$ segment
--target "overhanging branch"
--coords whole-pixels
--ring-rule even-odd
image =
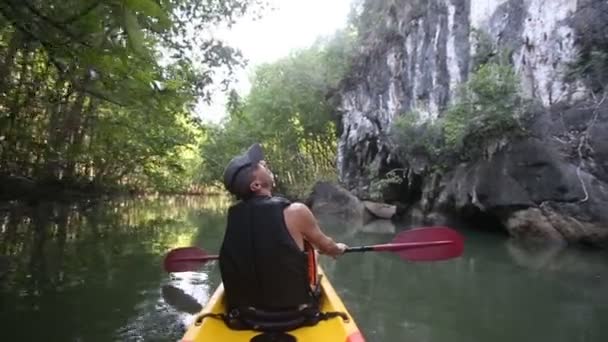
[[[87,15],[98,7],[101,3],[101,1],[97,1],[84,8],[82,11],[64,20],[61,24],[66,25],[68,25],[74,22]]]

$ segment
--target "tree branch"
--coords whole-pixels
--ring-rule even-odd
[[[23,5],[32,13],[50,24],[57,29],[63,32],[68,36],[73,39],[78,43],[87,47],[91,47],[89,43],[81,41],[81,38],[77,35],[70,31],[67,27],[45,15],[36,8],[30,4],[27,0],[20,0]],[[10,0],[6,2],[17,14],[17,10]]]
[[[90,89],[82,87],[76,87],[76,89],[85,93],[91,96],[104,101],[115,104],[121,107],[125,107],[127,105],[125,104],[120,102],[110,98],[110,97],[102,93],[95,90]]]
[[[32,6],[26,1],[22,0],[26,5],[30,11],[44,20],[48,22],[53,26],[66,34],[76,42],[82,45],[88,47],[92,46],[87,42],[82,40],[82,37],[72,32],[69,28],[65,26],[61,23],[55,21],[49,17],[45,15]]]
[[[26,27],[21,25],[14,19],[6,13],[5,9],[0,6],[0,14],[6,18],[14,27],[23,33],[28,37],[33,40],[37,41],[47,50],[51,63],[55,65],[59,72],[64,73],[65,71],[59,62],[53,57],[51,53],[52,49],[46,42],[39,38],[32,32]]]
[[[66,25],[68,25],[87,15],[94,10],[100,5],[101,5],[102,1],[97,1],[84,8],[83,10],[76,14],[64,20],[61,24]]]

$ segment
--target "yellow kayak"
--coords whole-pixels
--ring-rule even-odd
[[[299,328],[286,333],[296,338],[296,342],[364,342],[364,339],[352,317],[337,294],[320,267],[319,268],[321,291],[321,312],[344,312],[348,318],[347,322],[339,317],[321,321],[316,326]],[[222,320],[206,317],[199,323],[193,323],[188,329],[181,342],[248,342],[262,333],[254,331],[242,331],[230,330]],[[210,313],[225,313],[224,300],[224,290],[221,284],[199,315]]]

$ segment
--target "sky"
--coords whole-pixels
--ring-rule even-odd
[[[232,86],[244,97],[250,89],[249,78],[256,65],[273,61],[288,55],[290,51],[307,47],[313,44],[317,37],[329,35],[345,25],[350,8],[351,0],[270,0],[272,10],[267,11],[261,19],[253,20],[249,18],[242,19],[230,29],[222,30],[217,33],[217,37],[227,42],[230,46],[240,49],[249,63],[247,67],[237,73],[237,83]],[[216,92],[211,105],[201,104],[197,106],[196,112],[204,121],[219,122],[225,114],[225,105],[226,99],[221,92]]]

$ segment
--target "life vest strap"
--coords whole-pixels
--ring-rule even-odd
[[[320,312],[314,307],[308,306],[300,309],[280,311],[266,311],[250,307],[239,309],[233,309],[227,314],[206,313],[201,315],[196,319],[195,324],[200,325],[204,319],[208,317],[222,320],[231,330],[251,330],[263,332],[284,332],[289,331],[306,326],[313,326],[322,321],[340,317],[343,321],[348,322],[349,318],[347,314],[343,312]]]

